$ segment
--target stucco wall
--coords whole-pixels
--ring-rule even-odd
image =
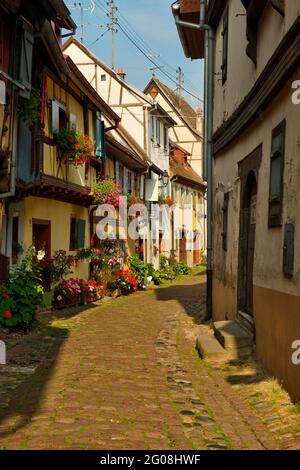
[[[246,36],[246,16],[241,16],[241,14],[245,14],[245,10],[240,0],[228,0],[229,12],[228,62],[228,78],[225,84],[222,85],[221,73],[222,57],[222,42],[223,20],[221,20],[216,31],[215,62],[215,100],[214,127],[215,131],[223,122],[227,120],[248,93],[264,68],[275,50],[286,33],[290,28],[300,13],[300,0],[285,1],[285,15],[284,19],[270,4],[265,9],[263,15],[260,20],[258,30],[257,53],[257,67],[246,54],[246,49],[248,42]]]
[[[32,219],[39,219],[51,221],[51,254],[53,255],[56,250],[64,250],[69,253],[71,214],[77,218],[86,221],[85,237],[85,247],[89,246],[90,237],[89,230],[89,213],[87,208],[50,199],[32,197],[24,198],[24,245],[27,249],[32,243]],[[84,262],[79,262],[75,268],[74,275],[77,277],[87,278],[89,271],[88,263]]]

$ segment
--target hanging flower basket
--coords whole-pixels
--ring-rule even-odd
[[[175,202],[177,201],[173,200],[171,196],[159,196],[158,201],[160,206],[161,205],[168,205],[170,207],[177,203]]]
[[[59,157],[60,159],[64,158],[76,167],[82,166],[89,163],[90,159],[94,153],[94,143],[92,139],[87,135],[81,132],[66,128],[60,131],[56,136],[56,141],[59,152]]]

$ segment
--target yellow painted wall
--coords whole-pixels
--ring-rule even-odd
[[[89,247],[89,211],[87,208],[55,200],[33,197],[27,197],[25,201],[24,239],[25,246],[29,247],[32,243],[32,219],[51,220],[51,254],[53,255],[56,250],[62,249],[69,253],[70,231],[71,215],[86,221],[85,247]],[[84,262],[79,262],[75,268],[73,276],[87,278],[89,273],[88,263]]]
[[[92,167],[86,179],[84,166],[76,168],[73,164],[65,165],[64,163],[60,166],[57,160],[57,151],[56,147],[51,146],[44,144],[43,172],[46,174],[61,178],[82,186],[94,186],[96,179],[96,171]],[[84,122],[83,107],[73,96],[68,93],[61,87],[48,77],[47,82],[49,100],[56,99],[66,106],[68,113],[76,114],[76,129],[82,133],[84,130]],[[53,137],[50,124],[51,122],[51,107],[46,107],[46,114],[45,135],[51,138]],[[89,122],[89,134],[92,139],[94,139],[93,115],[91,110],[89,110],[88,118]]]

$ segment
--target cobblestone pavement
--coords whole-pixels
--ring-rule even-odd
[[[282,443],[252,409],[250,404],[232,386],[221,371],[211,368],[199,359],[195,350],[195,339],[205,306],[205,277],[197,275],[188,277],[168,287],[109,302],[67,317],[61,315],[51,320],[51,326],[55,332],[53,346],[44,351],[44,360],[18,388],[16,395],[3,411],[0,421],[0,448],[7,449],[223,449],[274,449],[282,447]],[[29,373],[25,367],[24,374]],[[51,334],[48,338],[51,344]]]

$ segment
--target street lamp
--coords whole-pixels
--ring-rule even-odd
[[[168,170],[164,170],[163,174],[162,172],[162,176],[161,178],[163,182],[163,186],[166,188],[168,186],[169,182],[169,175],[167,171]]]

